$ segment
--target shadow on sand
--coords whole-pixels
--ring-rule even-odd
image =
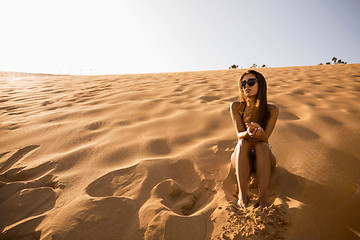
[[[285,239],[336,239],[341,236],[345,239],[359,239],[360,226],[355,224],[360,222],[360,215],[355,212],[359,212],[359,191],[356,191],[353,195],[349,197],[345,190],[333,189],[292,173],[282,167],[277,167],[273,172],[270,186],[272,194],[269,198],[269,205],[275,202],[280,203],[286,211],[286,217],[290,223]],[[236,202],[237,190],[237,186],[234,168],[229,168],[229,173],[227,177],[224,181],[224,190],[226,195],[226,199],[231,202]],[[257,183],[254,180],[250,185],[249,189],[250,195],[254,193],[251,184]]]

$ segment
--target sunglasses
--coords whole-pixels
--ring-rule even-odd
[[[249,87],[250,85],[250,87],[255,85],[255,84],[258,80],[255,78],[251,78],[251,79],[246,80],[248,81],[241,81],[241,87],[244,88],[245,88],[245,87],[247,83]]]

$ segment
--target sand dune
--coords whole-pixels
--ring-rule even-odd
[[[1,239],[244,239],[360,239],[360,151],[358,145],[360,141],[360,64],[313,66],[259,69],[268,81],[268,101],[280,107],[279,119],[270,141],[279,163],[271,179],[271,206],[265,209],[256,208],[257,197],[256,178],[252,178],[250,188],[251,206],[243,211],[235,207],[236,180],[230,169],[230,156],[236,144],[236,138],[229,112],[229,104],[237,98],[237,79],[245,69],[233,70],[152,74],[88,76],[64,76],[0,72],[0,216]]]

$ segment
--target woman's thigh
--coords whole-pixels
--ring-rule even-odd
[[[261,155],[263,154],[258,151],[263,151],[264,156],[268,156],[270,161],[271,166],[271,170],[274,170],[276,165],[276,158],[274,154],[272,153],[271,146],[267,143],[263,142],[260,142],[255,144],[255,162],[256,160],[256,155]]]

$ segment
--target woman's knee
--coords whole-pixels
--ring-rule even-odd
[[[260,158],[266,160],[264,159],[268,159],[268,156],[269,158],[271,152],[269,147],[267,143],[262,142],[258,142],[260,143],[255,144],[254,148],[255,150],[255,154],[256,158]]]
[[[236,154],[236,150],[232,153],[231,158],[231,166],[235,168]]]
[[[242,139],[238,141],[238,146],[241,152],[241,150],[249,150],[251,146],[250,142],[248,140]]]
[[[235,149],[231,156],[231,165],[235,167],[237,162],[240,161],[242,160],[240,159],[246,160],[249,155],[251,144],[246,140],[243,139],[239,140]]]
[[[267,153],[269,152],[269,147],[267,143],[263,142],[259,142],[255,144],[254,148],[256,152],[260,152]]]

